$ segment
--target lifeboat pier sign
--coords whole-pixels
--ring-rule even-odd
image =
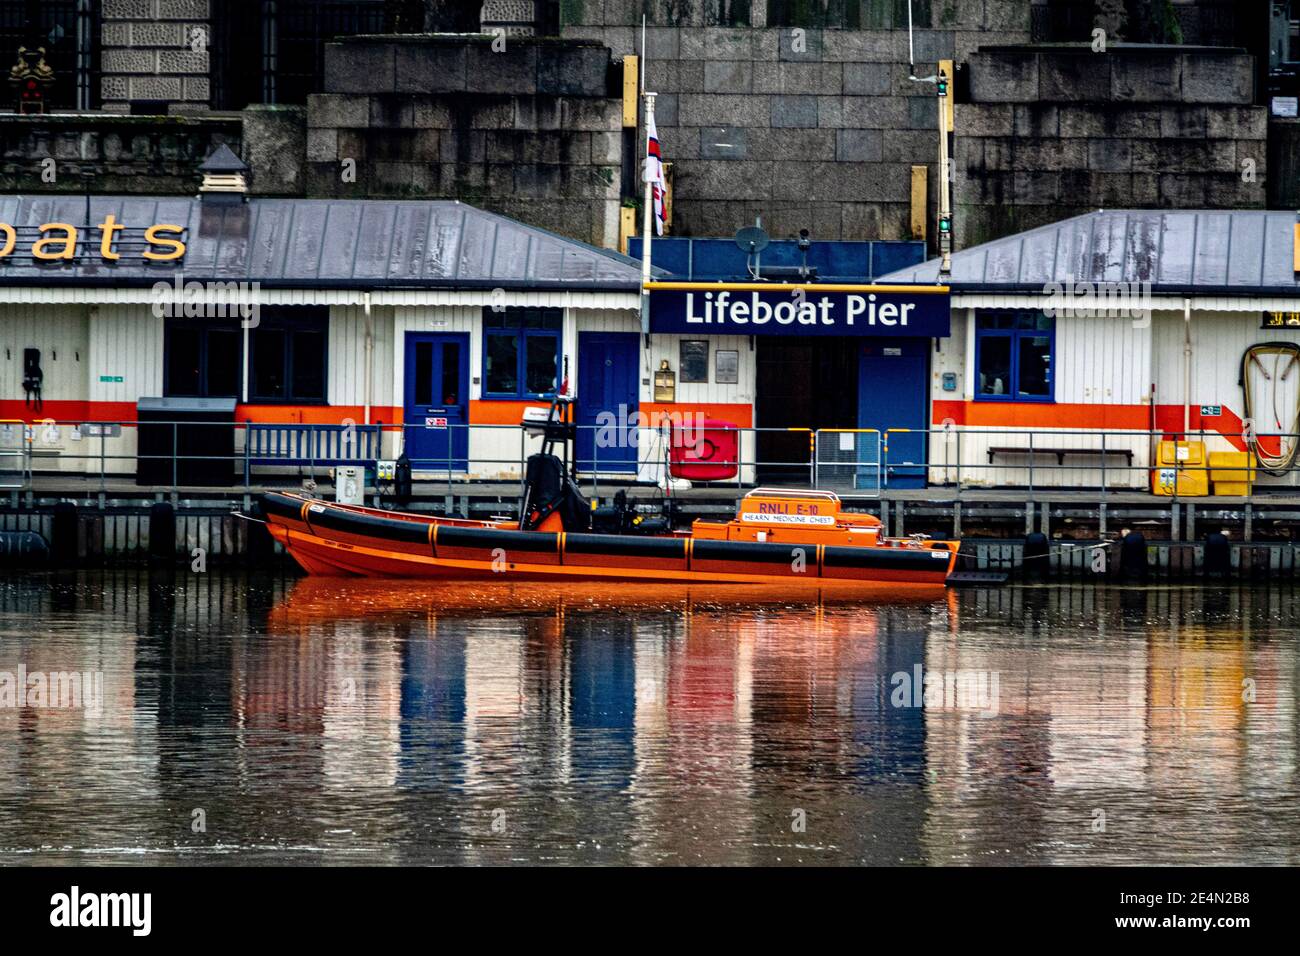
[[[947,337],[950,333],[950,294],[946,286],[664,282],[649,282],[643,289],[649,300],[649,333],[705,334]]]

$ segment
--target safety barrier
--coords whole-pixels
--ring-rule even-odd
[[[814,453],[814,483],[817,487],[839,492],[848,492],[869,496],[878,496],[884,487],[882,432],[875,429],[824,429],[815,432]]]
[[[672,455],[673,436],[669,427],[633,426],[613,435],[595,426],[581,426],[571,461],[582,483],[599,493],[601,483],[665,483],[667,478],[707,463],[705,474],[727,476],[694,480],[709,486],[743,490],[761,483],[822,487],[847,496],[874,497],[895,489],[941,486],[958,492],[979,489],[1071,490],[1100,492],[1152,490],[1152,471],[1171,473],[1171,497],[1184,497],[1182,475],[1210,475],[1210,461],[1154,465],[1152,451],[1161,432],[946,428],[936,429],[834,429],[714,428],[728,440],[710,442],[708,455],[693,458]],[[455,486],[468,481],[522,483],[527,457],[541,448],[541,439],[517,425],[357,425],[355,444],[336,425],[295,422],[149,422],[172,432],[171,450],[140,451],[133,435],[138,422],[45,422],[0,422],[0,488],[12,493],[30,486],[33,474],[57,473],[106,485],[109,480],[135,479],[138,470],[150,473],[149,487],[171,488],[207,485],[248,489],[283,483],[286,476],[317,480],[331,467],[354,460],[368,469],[368,484],[375,484],[377,461],[395,459],[407,449],[417,481]],[[216,428],[232,432],[237,440],[223,439],[231,453],[177,454],[177,440],[182,431]],[[1250,435],[1192,432],[1187,440],[1238,445]],[[266,444],[272,436],[293,435],[292,450]],[[185,480],[197,472],[203,481]]]
[[[27,451],[27,426],[23,422],[16,420],[0,420],[0,490],[16,490],[26,488],[30,475]]]

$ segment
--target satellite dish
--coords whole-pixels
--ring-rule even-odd
[[[749,255],[754,255],[763,251],[770,243],[770,237],[761,227],[753,226],[740,229],[736,234],[734,241],[739,249]]]

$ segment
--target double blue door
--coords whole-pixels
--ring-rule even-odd
[[[888,488],[925,488],[928,438],[924,432],[928,385],[927,370],[929,341],[925,339],[891,339],[862,345],[860,353],[859,376],[859,427],[880,430],[882,443],[883,483]],[[919,432],[886,432],[890,429],[917,429]]]
[[[639,384],[639,333],[581,332],[578,337],[578,365],[576,421],[578,427],[576,451],[578,469],[589,474],[595,471],[628,473],[637,471],[637,423]]]
[[[468,466],[468,371],[469,339],[467,334],[408,333],[405,344],[404,448],[414,470],[431,471],[466,471]]]

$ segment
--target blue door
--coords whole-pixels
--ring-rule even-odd
[[[924,429],[928,387],[927,370],[929,339],[883,339],[861,345],[859,372],[859,428],[879,429],[889,450],[880,456],[885,467],[882,479],[886,488],[920,488],[926,486],[927,435],[920,433],[885,433],[890,429]]]
[[[405,344],[404,448],[414,471],[467,471],[468,463],[468,364],[469,340],[466,334],[407,333]]]
[[[635,472],[637,459],[638,370],[640,350],[638,333],[613,333],[581,332],[578,337],[578,365],[576,421],[578,426],[576,453],[579,472],[591,473],[598,467],[601,472]]]

